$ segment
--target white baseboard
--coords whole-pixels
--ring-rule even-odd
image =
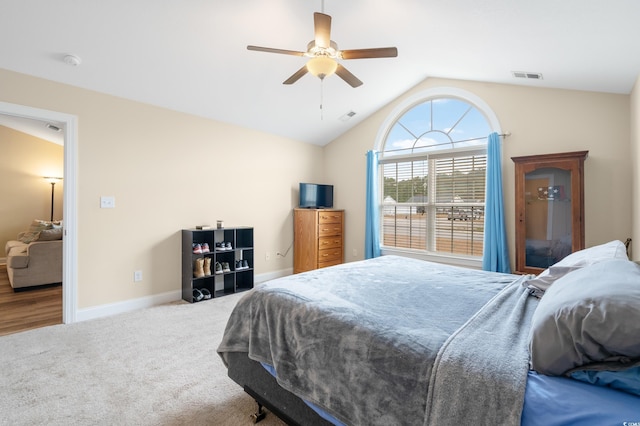
[[[182,297],[182,291],[173,291],[165,293],[118,302],[82,309],[78,309],[76,316],[76,321],[79,322],[113,315],[151,307],[180,300]],[[254,283],[259,284],[273,279],[293,274],[293,268],[288,268],[283,270],[256,275],[254,278]]]
[[[177,301],[182,298],[182,291],[172,291],[166,293],[138,298],[129,300],[96,306],[77,310],[76,319],[77,322],[104,317],[113,315],[151,307],[158,305]]]
[[[254,278],[254,284],[258,284],[274,279],[294,274],[293,273],[293,268],[288,268],[282,270],[256,275]]]

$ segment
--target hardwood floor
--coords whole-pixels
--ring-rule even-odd
[[[36,287],[30,290],[15,292],[10,285],[5,265],[0,265],[0,336],[19,332],[50,325],[62,324],[62,285],[40,288]]]

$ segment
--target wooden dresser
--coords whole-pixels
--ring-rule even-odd
[[[307,209],[295,208],[294,213],[294,273],[298,273],[343,263],[344,229],[344,210],[324,209]]]

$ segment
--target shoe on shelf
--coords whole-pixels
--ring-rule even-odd
[[[215,242],[215,249],[218,250],[225,250],[224,243],[217,242],[216,244]]]
[[[193,292],[193,302],[198,302],[204,299],[204,295],[203,294],[199,289],[195,288],[194,287],[192,294]]]
[[[245,259],[243,259],[242,262],[243,269],[248,269],[249,267],[248,261]]]
[[[222,268],[223,272],[231,272],[229,265],[229,263],[225,262],[222,263]]]
[[[210,248],[207,242],[201,244],[201,249],[202,253],[208,253],[210,252]]]
[[[204,276],[208,276],[212,275],[211,270],[211,258],[209,257],[205,257],[204,259],[204,263],[203,268]]]
[[[194,276],[195,278],[199,278],[204,277],[204,260],[203,258],[199,258],[194,261]]]
[[[233,250],[231,243],[232,242],[226,242],[225,245],[225,249],[228,250]]]
[[[192,249],[194,254],[200,254],[202,253],[202,249],[201,244],[197,243],[193,243],[192,245]]]
[[[207,300],[212,298],[212,294],[211,293],[208,289],[204,288],[200,289],[200,293],[201,292],[203,296],[203,300]]]
[[[216,262],[215,265],[215,273],[218,274],[222,274],[223,272],[223,268],[221,263],[220,262]]]

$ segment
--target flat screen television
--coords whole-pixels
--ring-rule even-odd
[[[333,185],[308,183],[299,183],[299,208],[333,208]]]

